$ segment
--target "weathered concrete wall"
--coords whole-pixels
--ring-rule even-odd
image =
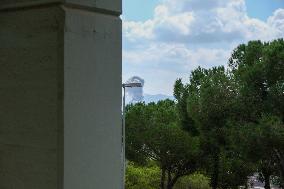
[[[121,0],[1,0],[0,7],[0,9],[5,9],[15,7],[26,7],[33,6],[59,3],[67,5],[67,4],[72,5],[77,5],[92,8],[96,8],[92,10],[100,11],[99,10],[99,9],[104,10],[108,12],[116,15],[120,15],[122,11],[122,5]]]
[[[62,87],[60,79],[63,74],[63,34],[63,22],[64,18],[63,11],[58,7],[48,7],[37,9],[0,12],[0,124],[0,189],[29,189],[44,188],[49,189],[58,187],[60,175],[59,174],[59,139],[63,133],[60,133],[63,127],[63,108],[62,106],[63,100],[60,95]]]
[[[121,181],[121,84],[121,22],[119,18],[98,13],[66,8],[65,43],[65,80],[64,89],[65,93],[64,100],[64,119],[65,125],[64,142],[65,146],[64,155],[64,183],[65,189],[91,189],[95,188],[102,189],[119,189]]]
[[[7,189],[91,189],[119,189],[121,182],[121,108],[121,22],[118,16],[121,8],[120,0],[97,1],[97,7],[90,9],[86,7],[91,5],[94,1],[84,1],[72,2],[79,4],[83,2],[81,7],[62,3],[48,4],[54,0],[17,0],[11,1],[1,0],[0,5],[0,163],[0,189]],[[107,8],[111,11],[103,11]]]

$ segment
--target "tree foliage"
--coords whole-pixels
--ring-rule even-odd
[[[188,118],[191,122],[185,122],[183,127],[191,134],[197,133],[200,138],[204,165],[209,175],[211,175],[211,186],[214,188],[220,187],[225,188],[233,188],[245,183],[247,176],[255,171],[259,171],[266,179],[267,184],[271,176],[276,174],[283,178],[283,137],[284,78],[284,41],[281,39],[266,43],[259,41],[252,41],[247,44],[239,45],[233,52],[228,65],[229,70],[224,67],[214,67],[210,69],[206,69],[199,67],[191,72],[189,83],[183,84],[180,79],[175,82],[174,94],[180,107],[181,117]],[[277,125],[275,120],[278,120]],[[231,177],[235,179],[228,179]]]
[[[196,171],[201,171],[210,178],[210,184],[213,189],[222,188],[237,188],[241,185],[246,185],[248,177],[258,172],[261,180],[265,181],[265,188],[269,189],[271,180],[276,181],[283,187],[284,181],[284,43],[283,38],[269,42],[253,41],[239,45],[232,53],[227,66],[220,66],[207,69],[199,67],[191,72],[188,83],[183,83],[181,79],[177,80],[174,87],[174,94],[176,101],[167,100],[148,104],[140,103],[128,106],[126,118],[127,150],[127,158],[141,165],[146,165],[150,161],[155,161],[161,170],[160,179],[160,188],[172,189],[176,183],[181,184],[189,179],[188,175]]]
[[[247,45],[243,44],[236,48],[229,61],[229,65],[236,81],[239,87],[240,99],[238,103],[242,114],[242,121],[248,126],[247,130],[249,134],[247,142],[251,144],[247,150],[249,153],[251,160],[258,163],[258,169],[266,182],[266,188],[270,188],[269,183],[271,176],[279,172],[283,180],[283,168],[282,164],[284,159],[283,155],[284,151],[283,139],[284,139],[283,131],[284,111],[283,113],[284,103],[284,42],[282,38],[268,43],[263,43],[260,41],[250,41]]]
[[[126,131],[127,137],[126,146],[128,159],[137,163],[146,164],[148,160],[156,161],[161,169],[161,188],[166,188],[171,189],[177,181],[179,177],[186,175],[195,171],[197,166],[197,162],[199,153],[199,142],[198,138],[192,137],[187,133],[182,130],[178,124],[178,118],[175,101],[165,100],[157,103],[149,103],[151,104],[139,103],[134,105],[130,105],[127,107],[126,122]]]
[[[136,165],[132,162],[128,162],[127,166],[126,175],[126,189],[155,189],[159,188],[160,180],[160,170],[158,166],[154,164],[145,166],[140,166]]]
[[[181,177],[178,181],[174,189],[210,189],[210,184],[209,186],[210,179],[202,174],[197,172],[197,173],[192,174],[187,176]]]

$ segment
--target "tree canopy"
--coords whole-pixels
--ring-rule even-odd
[[[198,170],[210,178],[210,184],[213,189],[222,188],[238,188],[247,184],[249,176],[259,173],[259,179],[265,183],[265,188],[269,189],[272,181],[283,187],[284,181],[284,43],[283,38],[269,42],[253,41],[238,46],[232,53],[227,66],[220,66],[207,69],[198,67],[189,74],[189,80],[186,84],[178,78],[173,89],[176,101],[166,100],[151,104],[139,103],[127,106],[126,122],[127,148],[127,159],[143,166],[152,161],[156,162],[161,171],[159,188],[172,189],[176,183],[182,183],[182,179]]]

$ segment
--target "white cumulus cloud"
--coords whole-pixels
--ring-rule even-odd
[[[140,22],[124,21],[124,32],[126,39],[139,41],[140,40],[150,40],[163,41],[177,43],[188,43],[192,44],[197,43],[209,43],[223,41],[231,42],[233,41],[258,39],[269,40],[278,37],[283,37],[284,18],[284,9],[279,9],[269,18],[267,22],[252,18],[247,15],[246,6],[244,0],[171,0],[166,0],[155,8],[155,12],[153,18],[144,22]]]
[[[170,88],[176,78],[188,76],[190,71],[198,66],[207,67],[226,64],[231,52],[238,44],[246,42],[250,40],[261,40],[265,41],[274,39],[284,37],[284,9],[278,9],[265,21],[254,18],[248,17],[245,0],[162,0],[160,4],[154,10],[153,18],[143,21],[137,22],[123,19],[123,30],[124,44],[128,47],[123,49],[123,59],[124,67],[130,72],[126,74],[141,75],[146,81],[145,89],[150,93],[160,93],[162,89],[157,88],[164,81],[172,84],[163,88],[163,92],[168,91],[167,94],[171,94]],[[153,77],[158,77],[160,80],[147,81]]]

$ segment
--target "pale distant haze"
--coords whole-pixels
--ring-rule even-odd
[[[133,76],[138,76],[144,79],[145,82],[143,92],[152,95],[159,94],[171,96],[174,82],[178,78],[183,78],[186,82],[191,71],[199,66],[207,68],[218,65],[222,65],[226,64],[231,52],[238,44],[253,40],[259,39],[265,41],[284,37],[284,0],[124,0],[122,21],[123,19],[123,81],[126,81]]]

